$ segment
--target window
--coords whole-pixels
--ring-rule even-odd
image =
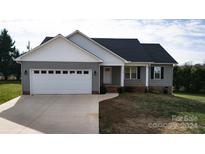
[[[154,79],[161,79],[161,67],[154,67]]]
[[[75,74],[75,71],[70,71],[70,74]]]
[[[68,71],[63,71],[63,74],[68,74]]]
[[[84,74],[89,74],[89,71],[84,71]]]
[[[53,74],[55,72],[51,70],[48,71],[49,74]]]
[[[61,71],[56,71],[56,74],[61,74]]]
[[[34,70],[34,74],[39,74],[39,71],[38,70]]]
[[[82,74],[82,71],[77,71],[77,74]]]
[[[136,79],[137,75],[136,77],[137,72],[136,74],[137,68],[135,67],[131,67],[131,77],[132,79]]]
[[[46,74],[47,71],[46,70],[42,70],[41,73],[42,74]]]
[[[125,78],[128,79],[137,79],[137,67],[125,67]]]
[[[125,77],[126,79],[130,79],[130,67],[125,67]]]

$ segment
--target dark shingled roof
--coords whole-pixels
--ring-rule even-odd
[[[143,46],[147,53],[151,58],[153,62],[160,63],[177,63],[175,59],[159,44],[143,44],[145,43],[141,44]]]
[[[165,63],[177,63],[175,59],[159,44],[149,44],[141,43],[137,40],[139,39],[124,39],[104,38],[91,38],[95,41],[101,45],[105,47],[121,57],[128,61],[137,62],[146,62]],[[41,45],[42,44],[48,41],[54,37],[47,37],[42,41]]]
[[[53,38],[54,37],[47,37],[41,42],[40,46],[41,45]]]
[[[144,62],[151,62],[149,55],[147,55],[144,49],[141,45],[139,41],[136,39],[121,39],[103,38],[91,38],[103,46],[112,51],[121,57],[129,61]]]
[[[103,46],[107,48],[123,58],[129,61],[138,62],[146,62],[165,63],[177,63],[160,44],[144,44],[140,43],[137,39],[119,39],[101,38],[91,38]]]

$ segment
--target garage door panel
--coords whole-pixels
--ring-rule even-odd
[[[55,70],[54,69],[54,74],[48,74],[48,69],[46,74],[40,74],[42,73],[36,74],[35,75],[34,70],[31,70],[30,82],[31,88],[31,90],[30,88],[32,94],[84,94],[91,93],[92,91],[92,75],[91,70],[87,70],[89,71],[89,74],[83,74],[83,69],[81,74],[55,74]],[[60,70],[61,72],[62,73],[62,70]],[[76,73],[76,69],[75,72]]]

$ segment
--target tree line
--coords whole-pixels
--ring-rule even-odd
[[[174,77],[173,84],[174,88],[176,91],[180,91],[196,93],[205,93],[205,63],[203,64],[197,64],[193,65],[189,63],[187,63],[181,66],[175,66],[174,69]]]
[[[18,64],[13,60],[16,58],[20,55],[18,50],[15,46],[15,40],[14,42],[6,29],[3,29],[0,34],[0,74],[1,78],[3,75],[4,79],[4,80],[8,80],[8,77],[12,75],[13,76],[15,76],[17,80],[20,80],[20,64]]]

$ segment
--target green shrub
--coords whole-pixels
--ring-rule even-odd
[[[176,91],[181,91],[186,92],[199,93],[197,92],[205,93],[205,64],[194,64],[196,65],[188,64],[184,64],[186,65],[179,66],[175,66],[174,69],[174,78],[173,83],[175,92]]]

